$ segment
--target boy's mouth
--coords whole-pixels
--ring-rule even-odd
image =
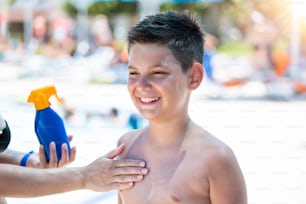
[[[140,102],[145,103],[152,103],[157,101],[161,98],[155,97],[139,97]]]

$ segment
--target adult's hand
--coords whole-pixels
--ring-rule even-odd
[[[139,182],[143,180],[144,176],[148,174],[148,170],[144,161],[128,159],[121,159],[116,160],[115,157],[119,156],[125,149],[125,145],[120,145],[118,148],[99,158],[87,166],[83,167],[81,173],[84,179],[84,188],[89,189],[95,191],[107,191],[116,189],[121,190],[129,189],[133,186],[135,182]]]
[[[69,164],[75,160],[76,156],[76,147],[72,147],[69,156],[67,144],[63,143],[61,150],[61,157],[60,161],[57,161],[57,156],[55,143],[51,142],[49,145],[50,154],[50,158],[48,163],[45,154],[44,146],[40,144],[39,150],[39,154],[33,154],[29,159],[27,162],[26,166],[28,167],[37,168],[52,168],[63,167]],[[72,136],[68,136],[69,142],[71,142],[73,138]]]

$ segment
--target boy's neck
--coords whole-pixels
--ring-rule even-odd
[[[187,131],[190,120],[189,116],[188,116],[182,120],[177,120],[169,121],[166,123],[164,122],[160,123],[156,123],[152,122],[150,123],[147,129],[146,134],[152,143],[158,146],[173,145],[180,144],[186,135],[186,131]]]

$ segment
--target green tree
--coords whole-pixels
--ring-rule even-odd
[[[93,16],[101,14],[103,14],[110,17],[110,16],[115,15],[121,13],[136,14],[137,10],[137,3],[135,2],[125,2],[115,1],[112,1],[108,2],[95,2],[88,6],[88,15]],[[69,1],[65,1],[65,2],[63,6],[64,11],[70,16],[75,17],[77,14],[77,8]]]

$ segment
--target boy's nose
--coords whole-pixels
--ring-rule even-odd
[[[138,81],[137,88],[140,90],[144,90],[149,89],[151,88],[151,84],[149,78],[146,76],[142,76],[144,77],[140,77]]]

